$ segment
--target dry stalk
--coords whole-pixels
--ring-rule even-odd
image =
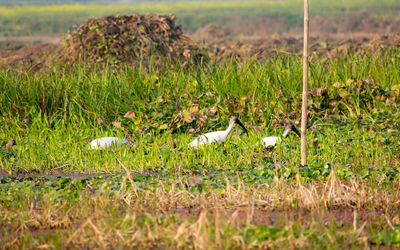
[[[353,209],[354,213],[348,222],[350,227],[338,233],[344,237],[355,236],[359,238],[362,245],[367,234],[366,226],[371,220],[360,222],[364,212],[356,209],[368,209],[373,204],[379,204],[379,209],[390,211],[385,218],[390,229],[400,220],[392,213],[399,210],[398,196],[390,190],[382,190],[355,179],[346,183],[339,180],[333,171],[327,181],[291,184],[282,179],[269,185],[245,184],[240,180],[236,183],[231,182],[227,183],[226,193],[221,195],[217,190],[208,190],[200,192],[190,192],[178,182],[169,186],[164,182],[159,183],[158,188],[151,191],[138,189],[136,197],[129,188],[121,187],[119,196],[112,196],[106,192],[97,192],[88,197],[83,197],[78,206],[65,203],[58,205],[50,205],[51,197],[45,196],[43,202],[32,209],[28,200],[24,211],[8,211],[0,206],[2,226],[9,226],[14,220],[19,222],[10,229],[14,232],[6,239],[13,245],[6,245],[12,247],[19,246],[24,243],[18,239],[18,235],[27,234],[38,229],[64,228],[69,241],[63,246],[97,248],[123,247],[184,248],[275,248],[281,246],[288,248],[312,248],[310,239],[305,235],[294,237],[290,230],[298,230],[299,222],[289,219],[283,222],[288,235],[275,240],[270,239],[260,242],[256,240],[249,242],[243,233],[248,229],[254,229],[257,224],[257,216],[261,214],[267,218],[271,215],[270,210],[287,217],[286,212],[314,210],[310,213],[306,211],[306,215],[319,215],[314,219],[308,220],[299,226],[322,231],[328,241],[334,243],[337,237],[330,232],[321,221],[319,210],[344,209]],[[175,214],[178,208],[182,213],[177,221],[168,221],[169,215]],[[18,226],[20,231],[15,233]],[[163,223],[166,218],[168,223]],[[126,183],[130,178],[126,177]],[[238,231],[228,230],[232,228]]]

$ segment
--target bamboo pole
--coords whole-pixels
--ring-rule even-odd
[[[304,0],[304,36],[303,59],[303,81],[302,104],[301,128],[301,162],[302,166],[307,165],[307,141],[306,137],[307,123],[307,114],[308,92],[308,52],[309,30],[309,8],[308,0]]]

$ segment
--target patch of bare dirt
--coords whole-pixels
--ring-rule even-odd
[[[231,56],[242,58],[255,57],[260,59],[274,56],[277,54],[302,54],[303,39],[300,35],[295,37],[252,37],[237,39],[212,41],[205,43],[211,58],[220,59]],[[386,36],[378,36],[367,38],[347,39],[339,40],[331,38],[314,37],[310,38],[310,52],[333,57],[343,54],[347,51],[351,50],[356,53],[373,52],[381,47],[394,48],[400,48],[400,34],[395,35]]]
[[[0,42],[11,42],[11,43],[15,42],[19,43],[38,44],[47,44],[45,43],[57,45],[61,42],[63,34],[55,34],[53,35],[48,35],[28,36],[12,36],[4,37],[0,38]]]
[[[57,48],[57,45],[47,43],[43,44],[28,44],[13,42],[6,42],[0,46],[0,64],[1,64],[8,68],[12,68],[18,66],[20,66],[27,69],[31,69],[35,70],[39,69],[45,65],[49,59],[49,55],[53,55]]]
[[[10,174],[6,171],[2,169],[0,169],[0,175],[1,177],[6,176],[10,176]]]

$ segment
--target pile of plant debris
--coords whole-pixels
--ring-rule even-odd
[[[91,19],[67,35],[63,53],[68,61],[74,62],[78,59],[103,64],[108,63],[114,65],[125,63],[132,65],[142,64],[147,67],[151,61],[154,61],[155,65],[159,65],[166,61],[173,64],[180,61],[183,65],[193,64],[197,64],[204,59],[204,54],[199,47],[197,47],[190,37],[184,34],[181,26],[175,24],[175,17],[172,15],[164,15],[147,13],[142,15],[136,14],[108,16],[103,18]]]

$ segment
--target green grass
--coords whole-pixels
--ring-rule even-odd
[[[211,22],[224,25],[238,18],[246,19],[265,16],[274,18],[283,17],[289,27],[297,28],[301,27],[303,22],[302,0],[263,1],[255,0],[253,1],[198,1],[163,3],[143,3],[125,4],[117,3],[109,4],[99,3],[79,4],[75,3],[63,4],[45,4],[41,5],[23,4],[0,6],[0,23],[2,27],[0,36],[38,35],[64,33],[71,29],[73,25],[78,25],[84,22],[89,18],[98,17],[120,13],[120,14],[136,12],[142,13],[147,12],[173,13],[178,16],[178,22],[188,31],[194,31]],[[310,12],[312,16],[337,16],[355,13],[365,9],[372,11],[377,19],[391,14],[395,17],[400,7],[397,0],[379,0],[334,1],[320,0],[310,4]]]
[[[300,140],[293,135],[270,152],[257,143],[266,135],[281,135],[280,118],[299,120],[301,101],[301,56],[279,56],[262,61],[252,60],[229,60],[221,64],[210,63],[201,67],[183,68],[176,64],[174,68],[150,69],[125,67],[100,69],[95,66],[77,65],[73,68],[57,64],[40,72],[21,71],[4,67],[0,73],[0,168],[15,175],[26,172],[44,174],[49,171],[94,173],[107,172],[110,176],[90,178],[46,177],[0,177],[0,241],[7,247],[88,247],[243,248],[247,247],[296,248],[335,248],[377,245],[399,246],[399,159],[400,151],[399,132],[400,74],[398,70],[400,58],[398,49],[381,49],[372,54],[355,54],[348,52],[346,56],[335,58],[313,57],[310,63],[311,90],[327,86],[327,95],[310,95],[310,126],[316,123],[315,133],[308,129],[308,166],[300,167]],[[223,145],[212,145],[193,152],[187,145],[197,134],[226,128],[229,118],[234,115],[238,116],[249,130],[249,136],[240,135],[239,128]],[[90,151],[85,139],[116,135],[122,137],[129,133],[138,145],[111,151]],[[201,183],[196,185],[190,183],[190,176],[201,177]],[[126,171],[146,172],[142,175],[117,174]],[[16,144],[8,149],[5,144],[13,138]],[[261,125],[265,128],[256,134],[252,128]],[[136,115],[132,118],[123,118],[128,110]],[[274,222],[260,223],[264,219],[269,221],[270,216],[275,216]],[[112,125],[113,121],[121,122],[121,128]],[[350,213],[350,219],[343,216],[344,211]],[[198,116],[204,121],[195,121]]]
[[[263,135],[281,135],[283,129],[275,126],[282,118],[299,119],[301,102],[301,58],[294,56],[273,58],[263,62],[249,60],[242,62],[229,61],[224,65],[211,64],[197,69],[184,69],[177,66],[173,70],[166,68],[159,72],[125,68],[118,70],[86,70],[82,66],[72,70],[58,66],[42,73],[3,71],[0,76],[0,107],[2,111],[0,140],[5,144],[11,139],[16,139],[16,147],[2,153],[1,166],[9,171],[25,170],[42,172],[54,168],[70,171],[102,170],[107,171],[122,170],[112,153],[88,151],[85,139],[116,135],[123,136],[125,132],[131,134],[138,145],[131,149],[124,149],[115,153],[132,169],[138,171],[164,169],[174,169],[178,166],[221,169],[253,169],[255,161],[247,155],[258,154],[257,165],[265,166],[260,156],[262,147],[254,145]],[[398,134],[398,111],[399,71],[386,69],[399,67],[400,57],[392,55],[398,50],[389,51],[383,50],[371,55],[349,55],[345,58],[325,59],[316,58],[310,63],[311,89],[328,86],[328,95],[324,97],[310,96],[310,126],[315,123],[323,130],[310,138],[309,158],[310,166],[317,167],[339,164],[343,166],[350,163],[361,168],[380,167],[394,167],[394,156],[399,154],[399,143],[395,138]],[[242,136],[237,140],[231,139],[224,146],[204,149],[199,156],[186,146],[194,137],[193,130],[196,134],[226,128],[229,118],[234,115],[238,116],[251,131],[253,126],[264,126],[265,130],[260,133],[251,132],[249,137]],[[299,165],[298,139],[293,137],[286,146],[277,151],[279,162],[285,156],[294,168]],[[338,89],[332,87],[337,81],[348,88]],[[123,118],[128,111],[133,111],[135,118]],[[112,121],[121,122],[122,128],[113,127]],[[371,79],[370,85],[359,81],[363,79]],[[95,125],[98,118],[103,122],[101,126]],[[175,139],[176,149],[170,150]],[[332,103],[337,107],[329,107]]]

